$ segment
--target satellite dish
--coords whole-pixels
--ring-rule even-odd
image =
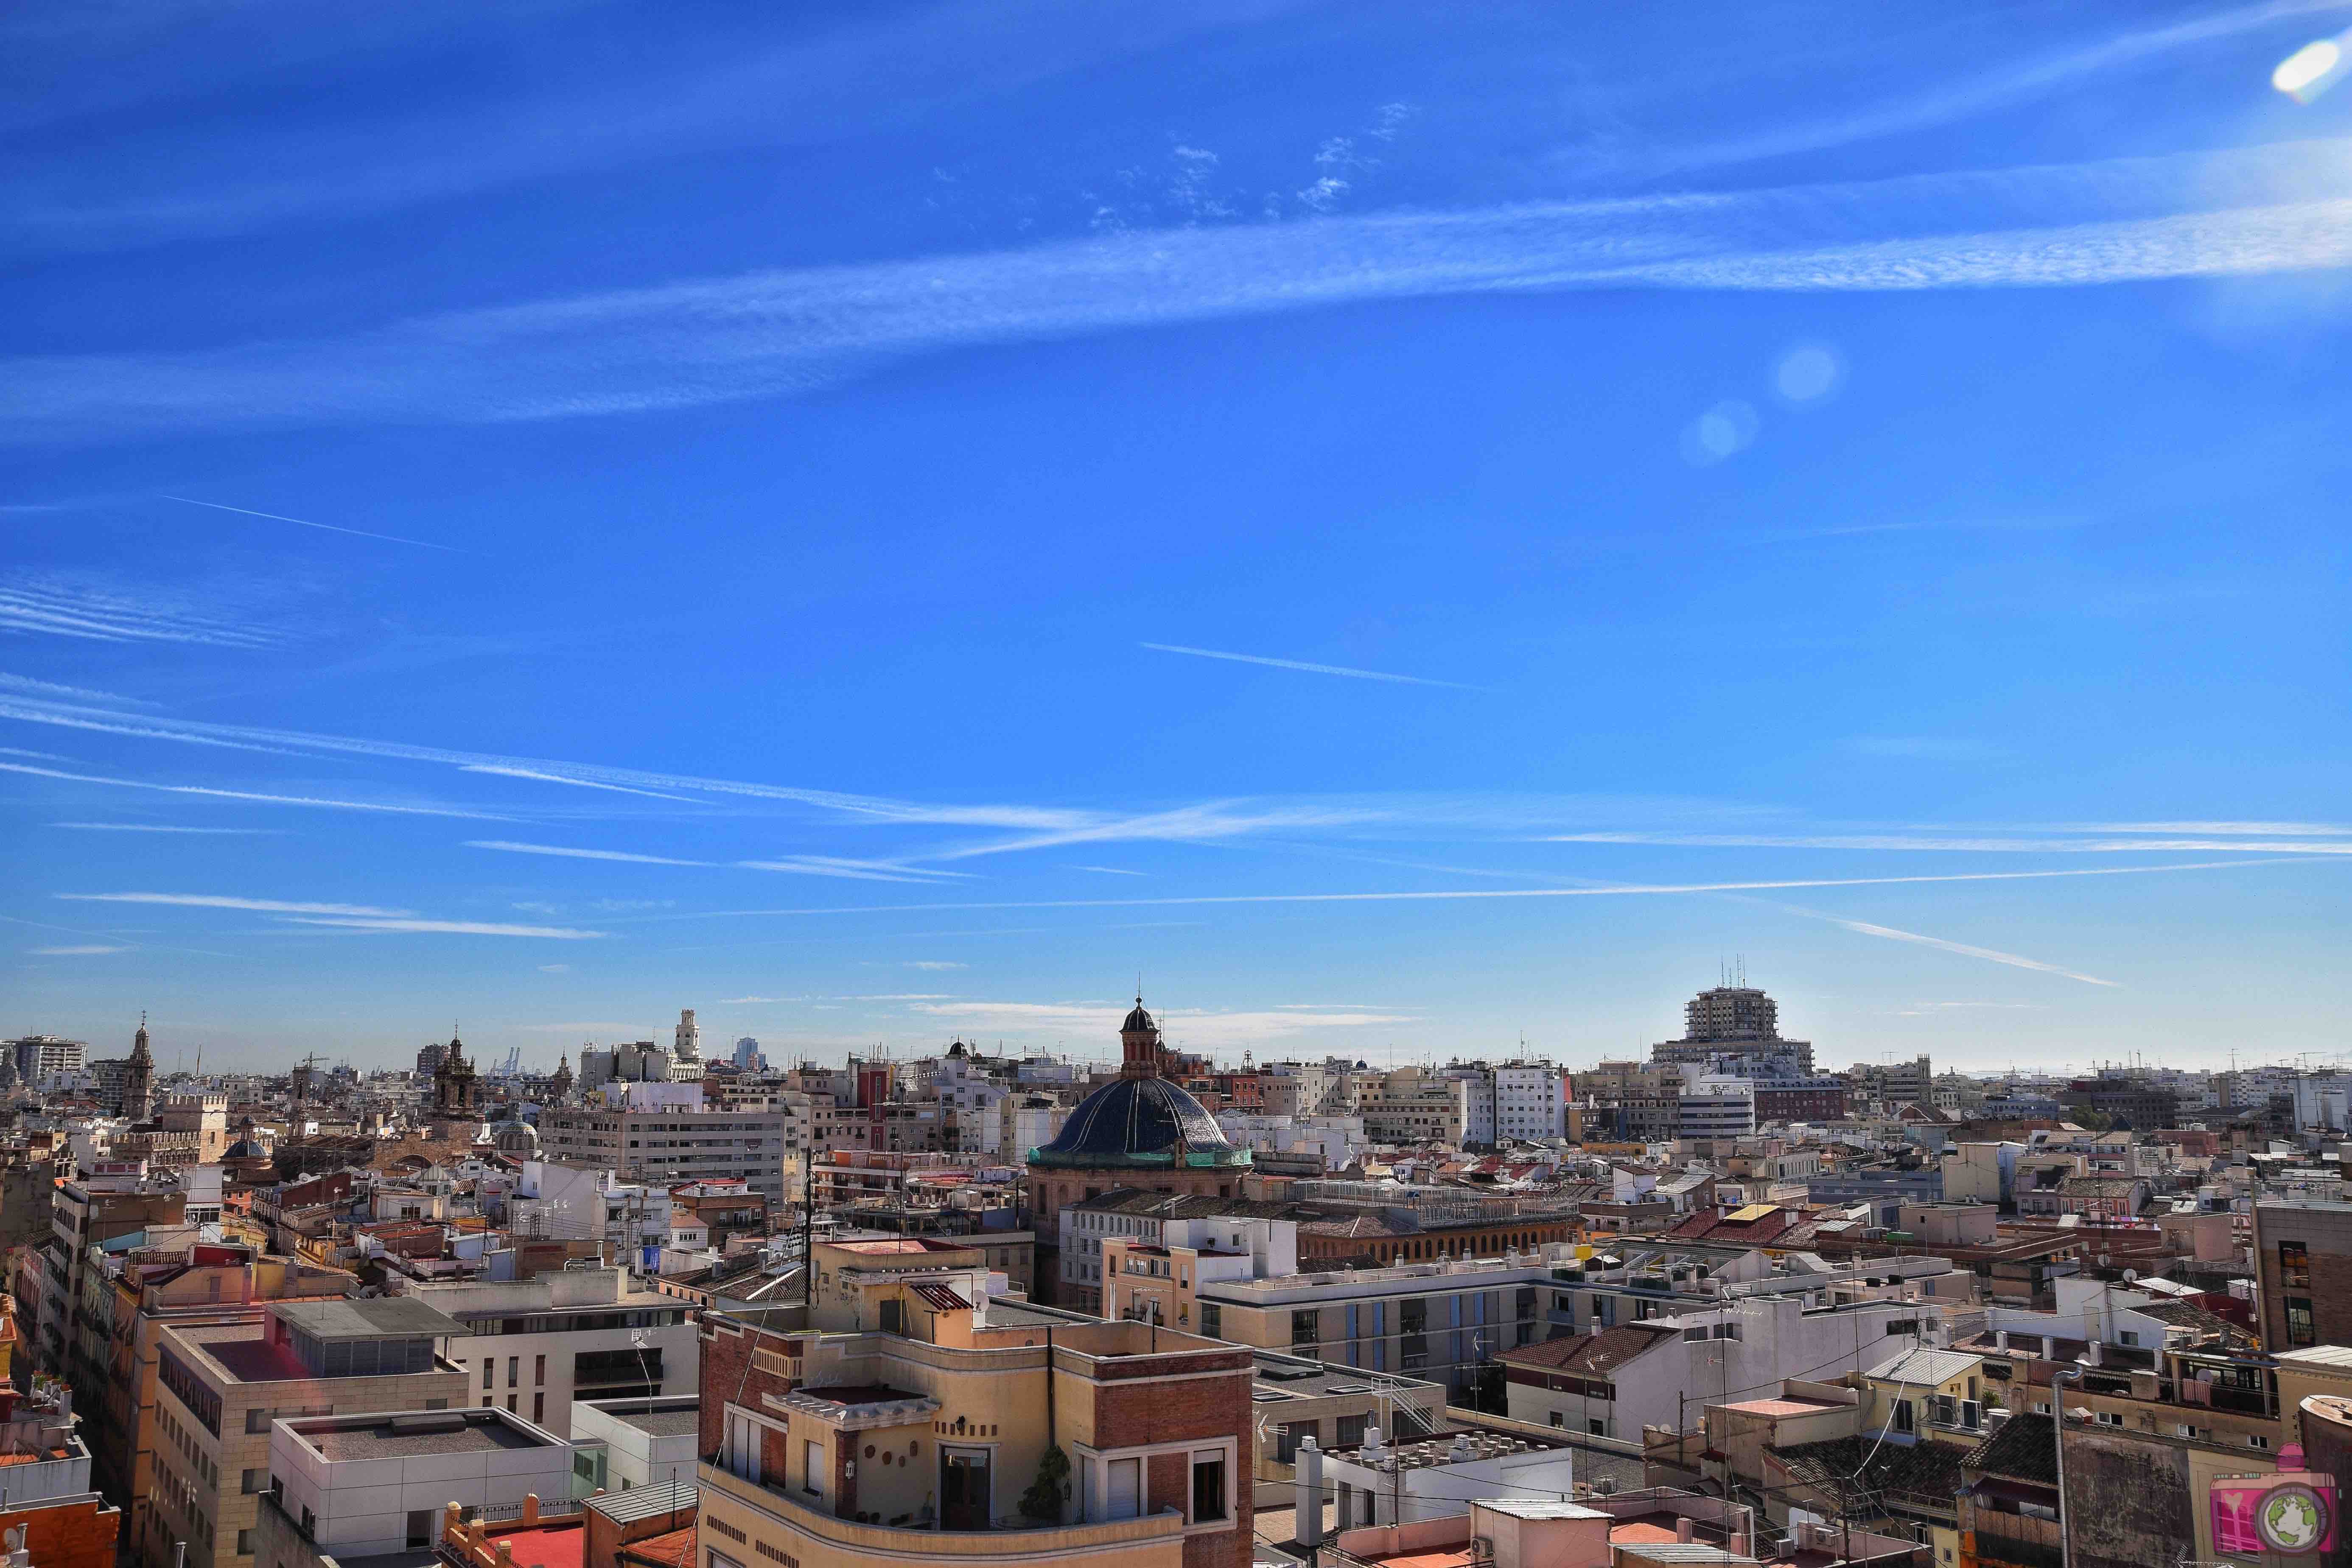
[[[2136,1282],[2138,1278],[2137,1270],[2126,1268],[2123,1272],[2122,1279],[2127,1284]]]

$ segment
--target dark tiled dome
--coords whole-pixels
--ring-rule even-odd
[[[1030,1163],[1045,1168],[1092,1169],[1247,1166],[1252,1163],[1249,1150],[1233,1147],[1196,1098],[1174,1083],[1154,1077],[1125,1077],[1094,1092],[1073,1111],[1053,1142],[1030,1152]]]

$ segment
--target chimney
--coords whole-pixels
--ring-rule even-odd
[[[1694,1542],[1694,1521],[1688,1515],[1678,1517],[1676,1527],[1675,1537],[1678,1543],[1690,1543]]]
[[[2009,1340],[2009,1331],[2005,1330],[1996,1331],[1995,1337],[1996,1349],[2006,1351],[2010,1348]]]
[[[1322,1542],[1323,1486],[1322,1453],[1311,1433],[1302,1437],[1294,1458],[1294,1536],[1298,1543],[1312,1550]]]

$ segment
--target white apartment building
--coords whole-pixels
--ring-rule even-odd
[[[508,1204],[508,1228],[518,1240],[562,1240],[602,1239],[610,1244],[609,1258],[642,1274],[659,1271],[661,1249],[671,1244],[674,1226],[673,1205],[667,1187],[621,1182],[612,1172],[527,1159]]]
[[[395,1414],[374,1413],[278,1420],[271,1427],[268,1451],[271,1489],[263,1496],[258,1520],[257,1563],[272,1564],[330,1556],[339,1562],[429,1550],[438,1543],[445,1511],[451,1502],[491,1511],[519,1510],[534,1495],[553,1512],[568,1496],[572,1449],[554,1434],[499,1409],[452,1409]]]
[[[1257,1151],[1286,1154],[1313,1152],[1319,1157],[1326,1170],[1342,1170],[1364,1153],[1367,1146],[1361,1118],[1354,1116],[1296,1117],[1281,1114],[1222,1111],[1215,1116],[1219,1127],[1232,1143]]]
[[[955,1132],[954,1152],[995,1155],[1003,1153],[1003,1129],[1000,1108],[1008,1096],[1007,1087],[988,1070],[987,1063],[958,1042],[935,1066],[930,1084],[939,1104],[943,1129],[951,1122]]]
[[[699,1397],[683,1396],[587,1401],[576,1405],[572,1413],[573,1472],[583,1485],[614,1492],[678,1482],[692,1483],[696,1474]]]
[[[1007,1096],[998,1106],[1002,1157],[1009,1163],[1025,1163],[1029,1151],[1051,1142],[1058,1134],[1070,1109],[1040,1093],[1023,1093]]]
[[[1241,1256],[1240,1279],[1296,1274],[1297,1264],[1296,1221],[1248,1214],[1249,1209],[1268,1205],[1203,1196],[1121,1189],[1063,1207],[1059,1213],[1061,1282],[1058,1299],[1078,1311],[1104,1311],[1104,1242],[1116,1238],[1151,1247],[1214,1247]]]
[[[1755,1081],[1745,1078],[1707,1072],[1695,1068],[1685,1068],[1685,1080],[1676,1105],[1676,1135],[1681,1138],[1735,1138],[1751,1134],[1757,1127]]]
[[[447,1340],[446,1357],[465,1369],[469,1402],[521,1415],[560,1436],[570,1436],[572,1401],[693,1394],[698,1385],[699,1343],[688,1304],[676,1297],[632,1289],[624,1270],[604,1268],[545,1274],[523,1280],[406,1284],[404,1291],[467,1326],[468,1332]]]
[[[1461,1087],[1461,1142],[1472,1146],[1490,1149],[1496,1142],[1496,1098],[1494,1074],[1482,1063],[1462,1064],[1451,1064],[1436,1075],[1439,1079],[1458,1083]]]
[[[1683,1430],[1696,1426],[1701,1406],[1771,1392],[1787,1377],[1834,1382],[1843,1373],[1865,1373],[1901,1350],[1945,1342],[1944,1303],[1927,1299],[1872,1300],[1816,1308],[1794,1291],[1738,1300],[1532,1345],[1505,1353],[1507,1415],[1513,1419],[1605,1436],[1637,1437],[1646,1425]]]
[[[1562,1072],[1549,1063],[1506,1063],[1494,1069],[1496,1141],[1547,1139],[1565,1137],[1565,1088]]]
[[[788,1143],[787,1114],[779,1110],[712,1110],[689,1109],[684,1104],[657,1109],[551,1108],[542,1112],[539,1128],[544,1157],[553,1162],[614,1172],[625,1180],[665,1184],[709,1177],[737,1176],[777,1205],[798,1187],[799,1152]]]

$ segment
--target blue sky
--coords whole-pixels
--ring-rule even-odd
[[[695,1005],[712,1041],[756,1034],[775,1058],[971,1039],[1103,1055],[1134,977],[1191,1047],[1402,1060],[1531,1047],[1580,1064],[1663,1037],[1733,954],[1831,1065],[1916,1052],[1981,1069],[2143,1056],[2189,1066],[2338,1052],[2347,899],[2346,266],[2352,263],[2352,87],[2298,104],[2270,83],[2289,53],[2352,25],[2352,5],[1413,6],[1277,0],[755,8],[555,1],[367,7],[222,3],[39,6],[0,21],[16,71],[0,182],[11,309],[0,317],[0,1027],[121,1042],[148,1008],[167,1063],[397,1062],[454,1022],[489,1055],[648,1036]]]

